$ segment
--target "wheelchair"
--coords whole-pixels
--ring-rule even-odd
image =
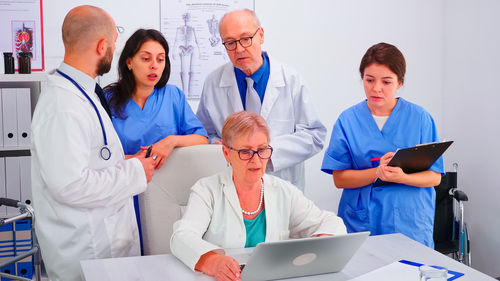
[[[464,202],[468,201],[467,195],[462,191],[457,189],[457,163],[454,163],[454,172],[447,172],[442,178],[440,185],[434,187],[436,192],[436,202],[434,228],[434,236],[435,250],[451,257],[460,262],[470,266],[471,264],[470,241],[466,223],[464,219]]]
[[[31,239],[28,243],[32,247],[28,250],[23,250],[20,254],[7,258],[3,258],[0,264],[0,272],[1,280],[6,280],[41,281],[41,255],[40,250],[35,233],[35,216],[33,207],[17,200],[6,198],[0,198],[0,206],[3,205],[9,207],[19,208],[20,214],[10,218],[0,219],[0,226],[4,226],[15,223],[16,221],[21,222],[25,222],[22,220],[30,219],[31,229],[30,227]],[[32,264],[34,269],[31,273],[27,273],[22,270],[16,275],[10,273],[10,269],[16,262],[21,262],[31,256]],[[14,273],[17,271],[13,269]],[[31,278],[32,275],[34,279]]]

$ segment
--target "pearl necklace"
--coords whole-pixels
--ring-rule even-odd
[[[261,190],[260,199],[258,207],[255,211],[249,212],[242,209],[241,210],[243,214],[248,215],[253,215],[257,213],[261,208],[263,201],[264,195],[264,191],[263,182],[261,179]]]

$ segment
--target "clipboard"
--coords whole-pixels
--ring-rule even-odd
[[[388,165],[388,166],[399,167],[407,174],[428,170],[434,163],[448,148],[454,141],[443,141],[445,142],[420,144],[410,148],[398,149]],[[375,187],[383,185],[393,184],[394,183],[384,181],[378,179],[371,185]]]

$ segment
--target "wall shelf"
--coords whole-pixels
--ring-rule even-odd
[[[43,72],[33,72],[30,74],[17,74],[19,73],[11,74],[0,74],[0,82],[39,82],[46,81],[47,79],[47,73]]]

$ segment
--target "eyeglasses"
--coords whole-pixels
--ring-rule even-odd
[[[241,160],[251,160],[256,153],[261,159],[268,159],[271,157],[273,150],[274,149],[270,146],[256,150],[248,149],[240,149],[238,150],[233,148],[229,146],[227,146],[228,148],[237,152],[238,152],[238,155]]]
[[[122,34],[125,30],[126,29],[122,26],[116,26],[117,32],[118,34]]]
[[[222,43],[228,51],[232,51],[236,49],[237,47],[237,45],[238,41],[243,48],[247,48],[251,46],[252,44],[252,40],[260,29],[260,26],[253,35],[249,37],[243,37],[238,40],[234,40],[228,41]]]

